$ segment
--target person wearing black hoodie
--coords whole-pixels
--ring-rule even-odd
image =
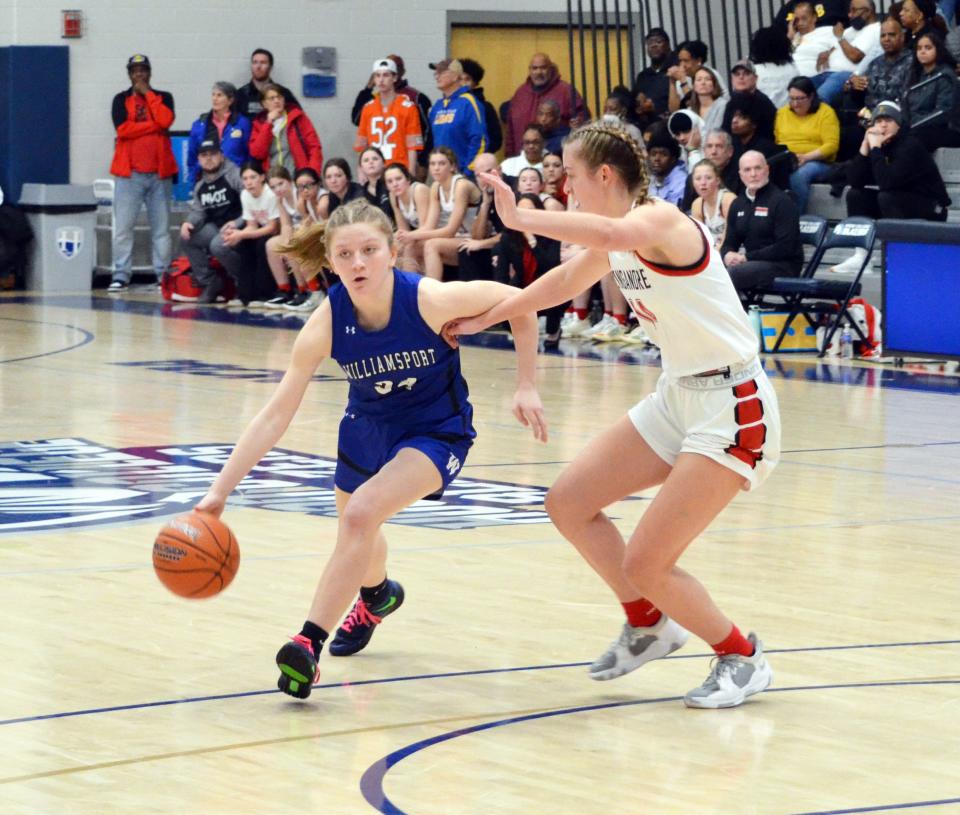
[[[487,152],[497,153],[503,143],[502,129],[496,108],[485,98],[483,88],[479,85],[485,74],[485,70],[482,65],[475,60],[469,58],[459,59],[463,70],[463,84],[469,88],[471,93],[484,108],[487,133]]]

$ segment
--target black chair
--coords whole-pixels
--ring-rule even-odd
[[[801,245],[813,247],[810,259],[801,271],[799,279],[812,277],[821,260],[823,253],[822,247],[828,231],[828,221],[821,216],[809,214],[800,217],[799,226]],[[774,282],[742,293],[741,298],[746,308],[755,305],[762,307],[769,307],[775,304],[765,302],[765,297],[779,295],[774,286]]]
[[[794,319],[801,313],[811,327],[817,327],[819,315],[831,315],[820,355],[824,355],[836,331],[843,322],[849,323],[861,341],[868,340],[848,310],[850,300],[860,293],[862,275],[870,262],[876,239],[876,225],[872,219],[864,217],[851,217],[840,222],[821,245],[804,271],[805,275],[798,278],[776,277],[767,291],[782,297],[789,313],[772,351],[778,350]],[[815,275],[825,251],[838,248],[865,249],[866,257],[851,281],[827,279]]]

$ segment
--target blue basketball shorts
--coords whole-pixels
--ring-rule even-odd
[[[395,426],[357,414],[347,413],[341,421],[339,431],[337,463],[335,473],[335,486],[344,492],[351,493],[377,473],[404,448],[416,449],[426,455],[435,466],[442,479],[440,491],[425,497],[437,499],[459,472],[476,435],[469,417],[456,416],[427,429]]]

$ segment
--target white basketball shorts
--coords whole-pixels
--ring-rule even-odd
[[[776,394],[757,358],[751,362],[708,374],[670,379],[661,374],[655,391],[629,410],[628,415],[640,434],[658,456],[672,466],[680,453],[696,453],[710,458],[744,476],[744,490],[756,489],[769,475],[779,461],[781,428]]]

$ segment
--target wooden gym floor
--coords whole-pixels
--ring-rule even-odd
[[[12,296],[0,300],[0,382],[4,430],[0,460],[0,813],[408,813],[412,815],[494,814],[960,812],[960,377],[922,368],[906,371],[792,355],[764,358],[782,403],[785,452],[777,472],[760,491],[737,499],[683,558],[740,626],[764,639],[775,675],[773,688],[737,710],[685,710],[679,698],[708,674],[709,649],[695,638],[679,653],[611,683],[592,683],[584,670],[619,631],[622,616],[612,596],[545,519],[541,498],[565,463],[653,386],[659,371],[649,350],[569,343],[540,361],[552,441],[538,446],[509,414],[513,358],[500,337],[462,351],[480,434],[461,479],[445,502],[414,507],[387,527],[391,574],[407,588],[407,603],[355,658],[323,658],[321,684],[305,704],[276,692],[275,651],[299,627],[333,537],[332,464],[346,385],[335,364],[325,361],[280,449],[253,473],[224,517],[239,538],[243,561],[235,584],[213,600],[190,603],[165,592],[151,571],[151,542],[163,520],[193,505],[245,424],[267,398],[285,365],[299,318],[166,305],[146,292],[115,300],[90,295]],[[630,530],[651,496],[644,494],[610,508],[622,530]]]

